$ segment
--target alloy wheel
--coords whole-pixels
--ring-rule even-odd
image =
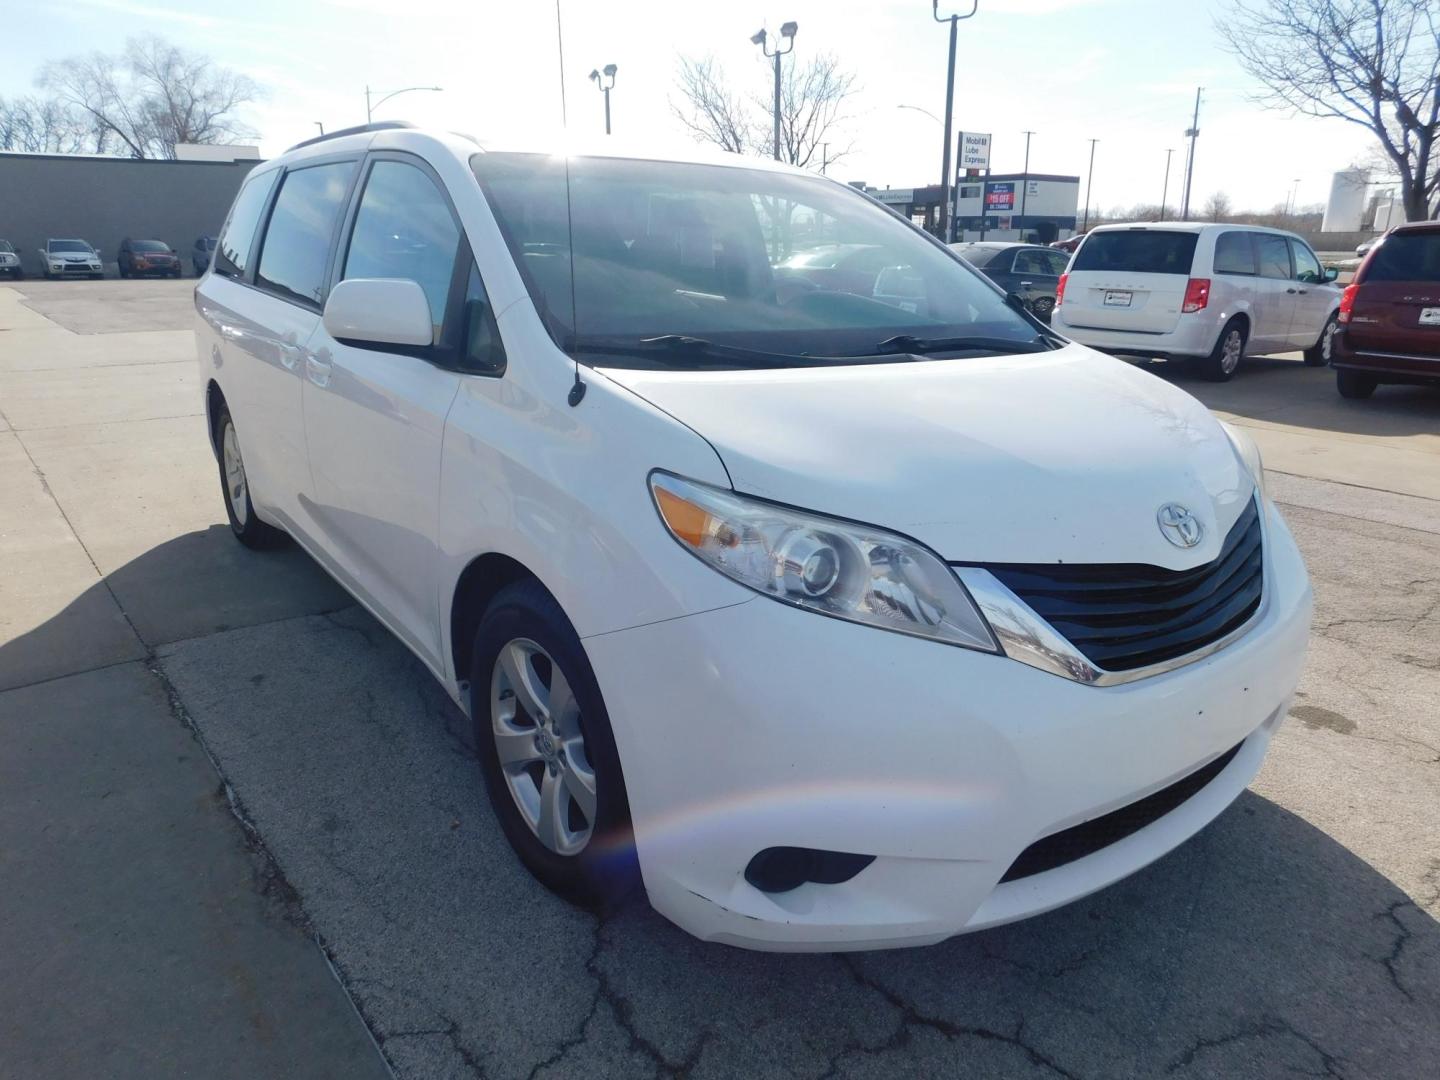
[[[243,529],[247,522],[248,514],[247,485],[243,461],[233,422],[226,421],[222,438],[222,453],[226,493],[233,514],[238,524]]]
[[[593,832],[596,815],[596,777],[586,752],[579,706],[567,678],[548,653],[531,639],[515,638],[505,644],[495,661],[490,688],[491,728],[502,775],[524,822],[545,848],[562,856],[574,856],[584,849]]]
[[[1225,337],[1221,358],[1221,370],[1227,375],[1233,373],[1237,368],[1240,362],[1243,345],[1243,336],[1239,329],[1230,329]]]

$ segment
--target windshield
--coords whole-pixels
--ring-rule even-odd
[[[1070,268],[1071,272],[1090,271],[1116,271],[1184,275],[1189,276],[1197,240],[1197,233],[1148,229],[1092,232],[1081,245]]]
[[[0,240],[0,252],[13,253],[14,249],[10,242],[6,240]]]
[[[48,244],[48,250],[53,253],[91,253],[91,248],[87,243],[77,240],[50,240]]]
[[[764,351],[767,362],[823,363],[824,358],[875,354],[880,344],[901,335],[933,340],[984,338],[989,346],[1033,343],[1039,333],[984,278],[904,222],[847,187],[817,178],[726,166],[596,158],[570,158],[568,207],[565,158],[545,155],[491,153],[474,155],[472,165],[533,299],[557,344],[610,366],[651,366],[645,356],[617,354],[597,360],[590,354],[677,335],[737,350]],[[690,367],[682,355],[668,357],[666,367]],[[744,357],[727,353],[735,366],[745,366]],[[574,238],[572,283],[570,236]]]
[[[170,249],[167,245],[162,242],[153,240],[139,240],[132,242],[132,249],[137,252],[150,253],[168,253]]]

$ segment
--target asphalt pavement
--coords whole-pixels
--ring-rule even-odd
[[[1433,1077],[1440,1054],[1440,424],[1440,391],[1383,388],[1371,402],[1341,402],[1330,374],[1288,359],[1259,361],[1219,388],[1155,367],[1255,433],[1271,467],[1269,482],[1308,560],[1318,597],[1311,657],[1296,704],[1250,791],[1197,838],[1130,879],[1054,914],[919,950],[816,956],[749,953],[693,940],[641,905],[597,920],[536,886],[509,852],[486,804],[465,720],[417,662],[296,549],[254,554],[229,537],[204,433],[189,331],[189,282],[24,283],[0,294],[0,1078],[188,1075],[472,1077],[687,1076]]]

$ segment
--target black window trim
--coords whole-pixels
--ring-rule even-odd
[[[439,341],[428,346],[413,346],[342,340],[349,347],[390,354],[409,356],[461,374],[492,378],[502,378],[509,364],[491,305],[487,312],[501,355],[501,362],[494,370],[478,370],[465,365],[464,344],[468,339],[464,303],[471,266],[484,283],[463,223],[446,186],[436,170],[421,156],[405,151],[386,149],[369,151],[364,155],[348,196],[345,211],[340,217],[338,232],[333,242],[325,283],[325,296],[341,281],[366,187],[376,164],[385,161],[399,162],[416,168],[431,180],[446,205],[459,236],[448,288]]]

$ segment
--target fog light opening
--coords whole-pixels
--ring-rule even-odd
[[[795,847],[771,847],[758,852],[747,865],[744,876],[747,882],[762,892],[773,894],[788,892],[806,883],[839,884],[849,880],[874,861],[875,856]]]

